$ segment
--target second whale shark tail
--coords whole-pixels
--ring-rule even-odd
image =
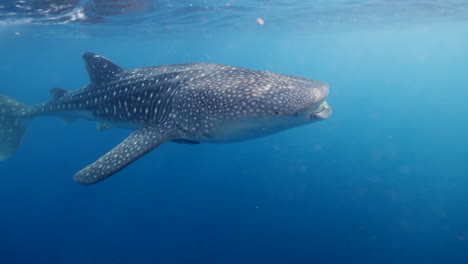
[[[19,146],[24,135],[31,117],[33,107],[19,102],[6,96],[0,95],[0,161],[5,160],[12,156]]]

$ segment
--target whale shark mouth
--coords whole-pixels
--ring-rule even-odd
[[[325,100],[323,103],[321,103],[313,113],[311,117],[313,119],[317,119],[322,120],[327,118],[332,114],[332,110],[331,108]]]

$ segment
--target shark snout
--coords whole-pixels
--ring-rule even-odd
[[[326,119],[332,114],[332,110],[328,103],[325,101],[319,105],[313,113],[311,117],[312,119],[316,119],[321,120]]]

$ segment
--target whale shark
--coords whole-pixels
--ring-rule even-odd
[[[29,121],[40,116],[54,116],[68,122],[81,118],[97,121],[97,130],[104,130],[114,127],[126,128],[134,131],[125,140],[91,164],[76,173],[73,178],[78,184],[89,185],[98,182],[118,172],[142,156],[168,141],[187,144],[212,143],[227,143],[248,140],[266,136],[292,128],[327,119],[333,111],[326,101],[330,88],[326,82],[294,76],[211,63],[189,63],[127,69],[100,55],[88,52],[83,57],[90,80],[90,84],[79,89],[71,91],[61,88],[51,88],[49,102],[31,106],[0,94],[0,160],[6,160],[17,150],[27,129]]]

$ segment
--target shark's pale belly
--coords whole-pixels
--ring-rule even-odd
[[[187,134],[191,137],[189,139],[201,142],[212,143],[231,143],[259,138],[274,134],[285,130],[295,125],[297,126],[297,119],[300,117],[286,117],[279,122],[277,121],[279,120],[266,117],[256,118],[242,120],[232,120],[223,122],[218,126],[206,133],[201,134]]]

